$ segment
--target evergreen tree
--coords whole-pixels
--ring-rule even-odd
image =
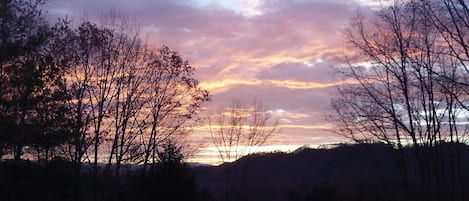
[[[38,153],[44,151],[47,160],[49,151],[52,147],[66,140],[68,109],[63,104],[67,97],[64,91],[65,87],[64,76],[64,69],[67,65],[68,59],[61,53],[57,51],[61,49],[60,34],[69,27],[64,24],[51,27],[43,17],[40,6],[43,2],[39,0],[33,1],[7,0],[0,3],[0,40],[0,137],[2,144],[12,149],[15,159],[21,159],[24,146],[35,147]]]

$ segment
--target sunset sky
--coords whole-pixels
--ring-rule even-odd
[[[284,150],[291,150],[303,145],[317,145],[344,141],[339,136],[324,131],[333,125],[325,119],[330,112],[330,101],[336,86],[349,83],[335,73],[332,67],[340,65],[340,61],[348,51],[342,33],[343,29],[357,12],[366,12],[380,4],[369,0],[218,0],[91,0],[50,0],[47,5],[49,16],[61,16],[68,15],[73,21],[85,18],[96,21],[102,14],[113,10],[140,21],[143,34],[150,43],[157,47],[165,45],[180,52],[197,70],[197,76],[202,87],[210,91],[213,101],[204,105],[208,110],[224,105],[229,105],[232,99],[240,99],[247,103],[257,100],[267,106],[272,116],[279,119],[280,133],[271,139],[261,151]],[[206,130],[196,129],[188,141],[201,147],[190,160],[205,163],[213,162],[214,150],[206,140]]]

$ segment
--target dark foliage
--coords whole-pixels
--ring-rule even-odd
[[[15,159],[20,159],[24,147],[29,146],[37,152],[45,152],[45,157],[47,161],[49,152],[52,148],[65,142],[71,137],[69,119],[70,109],[64,103],[69,99],[65,92],[65,84],[63,76],[69,60],[59,52],[63,47],[60,36],[67,27],[65,23],[50,26],[42,16],[39,7],[43,2],[38,0],[33,1],[5,0],[0,3],[0,56],[0,150],[7,148],[12,149]]]
[[[198,194],[194,176],[192,174],[188,166],[182,162],[183,157],[180,151],[180,148],[171,142],[163,144],[163,150],[158,154],[160,161],[152,167],[148,171],[142,172],[140,176],[136,177],[135,185],[137,186],[136,192],[143,200],[180,201],[186,201],[197,200]]]
[[[19,201],[40,200],[44,201],[83,200],[83,201],[94,200],[93,193],[96,188],[98,191],[98,200],[109,201],[113,200],[118,201],[148,201],[152,200],[169,201],[184,201],[213,200],[208,192],[199,192],[195,182],[194,177],[186,164],[182,163],[169,165],[160,164],[147,171],[143,171],[138,169],[141,165],[134,170],[129,170],[121,176],[99,175],[98,182],[95,182],[91,169],[88,171],[77,172],[76,164],[62,159],[54,159],[46,163],[42,162],[20,161],[4,161],[0,163],[0,200],[5,201]]]
[[[47,163],[26,161],[6,161],[1,163],[0,168],[0,191],[2,196],[2,200],[57,200],[75,200],[78,181],[79,181],[80,177],[74,173],[74,167],[69,163],[60,159],[54,159]]]

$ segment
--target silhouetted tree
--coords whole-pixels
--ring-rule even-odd
[[[444,42],[444,46],[447,50],[448,55],[452,58],[457,65],[455,76],[434,72],[447,82],[452,84],[448,87],[448,91],[453,96],[451,100],[457,105],[463,108],[467,111],[469,108],[467,105],[467,99],[469,83],[468,76],[469,70],[468,66],[469,56],[469,48],[467,39],[469,36],[469,2],[460,0],[419,0],[420,9],[425,16],[438,32],[441,38]],[[461,151],[459,143],[467,143],[465,133],[451,131],[455,129],[450,129],[450,137],[449,141],[458,144],[458,146],[449,147],[450,153],[448,157],[450,161],[450,171],[449,180],[451,192],[450,199],[454,200],[460,197],[460,199],[467,199],[467,195],[465,190],[464,182],[461,175],[462,171],[461,166]],[[457,116],[453,116],[453,125],[459,121]],[[456,91],[459,93],[452,93]]]
[[[264,105],[256,102],[250,107],[243,106],[241,102],[234,100],[230,107],[221,107],[216,114],[212,114],[208,116],[208,120],[210,131],[211,141],[216,148],[218,152],[220,160],[225,163],[234,161],[245,155],[249,155],[254,151],[256,147],[263,145],[268,139],[278,131],[277,122],[271,118]],[[225,198],[227,201],[237,199],[242,196],[243,187],[246,177],[248,165],[246,160],[244,167],[235,167],[229,164],[224,165],[226,173],[226,189]],[[239,170],[237,173],[235,169]]]
[[[153,164],[157,161],[158,143],[164,141],[175,135],[183,135],[187,133],[185,129],[188,122],[192,120],[201,108],[202,103],[210,100],[208,91],[201,89],[198,84],[198,80],[193,77],[195,73],[195,68],[190,65],[188,61],[183,59],[179,53],[165,46],[155,50],[149,59],[147,83],[148,89],[147,95],[150,97],[144,109],[148,111],[147,115],[149,125],[149,129],[144,138],[144,155],[143,162],[145,169],[149,163]]]
[[[462,102],[466,101],[467,89],[456,83],[463,82],[468,77],[462,74],[462,65],[452,55],[454,50],[447,45],[448,38],[441,34],[426,13],[424,4],[431,1],[397,1],[394,5],[388,6],[367,17],[360,15],[353,19],[345,35],[351,46],[357,50],[357,57],[347,59],[348,68],[340,69],[346,77],[354,79],[357,83],[339,88],[339,97],[332,102],[337,114],[337,123],[340,133],[359,142],[374,141],[384,142],[398,150],[393,157],[397,162],[402,187],[408,199],[439,200],[453,191],[449,186],[446,179],[447,169],[458,169],[452,165],[448,166],[448,158],[444,156],[447,151],[443,145],[447,142],[452,144],[457,143],[466,136],[467,126],[458,122],[465,121],[465,117],[459,116],[466,106]],[[408,161],[401,150],[408,145],[413,146],[415,161]],[[419,171],[411,171],[408,164],[416,162]],[[418,184],[419,190],[411,190],[412,184]]]
[[[158,153],[158,162],[152,166],[150,168],[145,174],[143,181],[140,182],[141,187],[140,188],[143,200],[162,200],[187,201],[198,200],[198,190],[195,181],[195,179],[186,163],[184,163],[183,158],[184,158],[180,147],[171,140],[163,142]]]
[[[61,20],[52,27],[43,17],[40,7],[44,1],[7,0],[0,2],[0,160],[6,151],[16,159],[18,170],[4,169],[0,161],[0,185],[14,184],[3,193],[26,184],[25,191],[40,186],[31,193],[38,193],[38,200],[65,200],[72,197],[76,200],[129,199],[118,195],[128,196],[133,193],[121,190],[137,175],[120,169],[125,164],[143,164],[144,175],[152,175],[151,185],[157,188],[164,198],[180,200],[194,200],[198,196],[194,180],[180,152],[180,148],[171,141],[187,133],[186,128],[201,108],[202,103],[209,100],[208,91],[201,89],[194,77],[195,69],[176,52],[165,46],[155,49],[140,38],[138,27],[126,19],[112,13],[109,20],[101,24],[84,21],[75,28],[70,28],[67,20]],[[38,162],[21,164],[20,159],[25,151],[31,154],[36,154]],[[16,189],[11,192],[10,200],[31,199],[29,195],[23,195],[23,190]],[[81,170],[83,161],[89,161],[91,169]],[[101,171],[99,163],[107,160],[107,166]],[[66,177],[74,177],[69,183],[62,181]],[[5,183],[4,178],[19,181]],[[60,156],[60,160],[47,161]],[[14,173],[12,177],[6,176],[10,172]],[[63,189],[63,193],[52,189]],[[127,173],[127,177],[121,176],[123,172]],[[26,174],[32,175],[29,181]],[[28,168],[24,172],[19,168]]]
[[[209,99],[208,92],[200,88],[197,80],[193,77],[195,69],[176,52],[166,47],[154,49],[149,46],[140,38],[138,27],[125,18],[112,13],[108,22],[101,24],[96,24],[89,22],[85,22],[80,25],[75,33],[76,61],[75,65],[69,68],[67,82],[72,99],[69,104],[75,109],[74,115],[76,124],[74,146],[76,160],[82,160],[84,155],[90,156],[96,169],[101,152],[110,152],[106,157],[109,169],[112,165],[116,175],[119,173],[120,164],[129,162],[136,163],[143,163],[145,169],[149,163],[157,162],[157,151],[159,142],[164,140],[175,134],[185,133],[184,129],[189,120],[200,110],[201,104]],[[91,150],[93,154],[84,154]]]
[[[67,141],[70,136],[68,129],[69,109],[63,104],[68,98],[64,91],[64,69],[68,66],[69,58],[58,54],[63,45],[60,41],[60,35],[63,29],[67,29],[66,23],[58,24],[54,27],[50,26],[42,16],[39,7],[43,1],[24,1],[8,0],[0,2],[2,13],[1,17],[0,68],[0,100],[2,139],[12,147],[15,159],[20,159],[23,153],[24,146],[36,147],[38,152],[45,151],[45,159],[48,159],[48,154],[51,148]]]
[[[68,70],[66,76],[67,92],[71,98],[68,105],[73,109],[74,138],[67,148],[70,157],[79,165],[84,159],[92,162],[97,183],[99,171],[99,161],[108,161],[103,173],[120,177],[122,163],[142,163],[145,170],[149,164],[155,164],[158,160],[159,143],[174,135],[185,134],[187,124],[196,114],[200,109],[202,103],[209,100],[208,92],[200,88],[197,80],[193,77],[195,69],[176,52],[166,47],[155,49],[149,46],[140,37],[138,27],[124,17],[111,13],[109,18],[100,24],[89,22],[84,22],[75,30],[71,34],[74,59],[74,64]],[[119,188],[114,183],[109,184]]]

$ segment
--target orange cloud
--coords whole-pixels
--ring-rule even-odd
[[[326,88],[340,85],[349,84],[353,84],[357,82],[353,80],[348,80],[333,82],[326,83],[312,82],[306,82],[290,80],[267,80],[266,82],[274,85],[278,87],[283,87],[291,89],[311,89]]]
[[[205,82],[200,82],[200,87],[210,91],[213,93],[217,93],[225,91],[233,87],[243,85],[251,86],[256,85],[268,85],[277,87],[281,87],[291,89],[316,89],[332,87],[347,84],[356,84],[356,81],[351,79],[324,83],[316,82],[311,82],[291,80],[271,80],[249,79],[245,80],[241,79],[234,79],[228,78],[230,79],[224,79],[219,81]]]
[[[202,88],[211,91],[212,93],[217,92],[223,91],[231,87],[231,86],[244,85],[249,85],[247,86],[256,85],[262,84],[262,82],[258,80],[249,80],[229,79],[222,79],[224,80],[209,82],[202,82],[198,85]]]

